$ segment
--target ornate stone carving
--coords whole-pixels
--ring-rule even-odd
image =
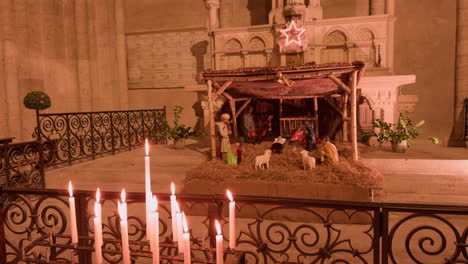
[[[374,39],[374,35],[373,34],[370,30],[366,29],[360,29],[354,36],[354,40],[359,41],[372,41]]]
[[[235,39],[232,39],[228,41],[225,46],[225,52],[229,53],[240,52],[242,50],[242,46],[240,42],[239,41]]]
[[[258,37],[255,37],[251,39],[248,45],[248,50],[251,51],[260,51],[265,50],[266,46],[263,40]]]
[[[347,39],[344,33],[338,30],[336,30],[327,35],[324,41],[324,44],[329,45],[334,45],[332,46],[339,45],[345,45]]]

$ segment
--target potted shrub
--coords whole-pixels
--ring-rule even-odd
[[[166,119],[162,120],[162,125],[160,130],[157,134],[158,137],[165,137],[174,140],[174,147],[177,149],[183,149],[185,146],[185,141],[188,137],[195,136],[199,136],[203,134],[197,131],[193,131],[192,127],[189,127],[183,124],[179,124],[179,120],[184,107],[175,105],[173,110],[174,114],[173,126],[170,126]]]
[[[409,117],[400,113],[399,119],[397,124],[391,124],[383,121],[377,118],[373,123],[374,131],[364,134],[372,137],[376,137],[377,141],[382,144],[384,142],[390,142],[392,147],[392,151],[396,152],[400,152],[404,153],[411,144],[411,141],[421,134],[420,127],[424,124],[423,120],[414,125]]]

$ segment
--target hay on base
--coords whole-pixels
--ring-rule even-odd
[[[265,170],[260,169],[256,171],[254,167],[255,156],[263,154],[265,150],[271,148],[271,142],[265,142],[256,145],[248,144],[243,144],[243,159],[241,165],[228,165],[220,160],[208,161],[189,171],[185,180],[186,184],[190,184],[190,180],[203,181],[211,185],[227,185],[233,182],[239,182],[249,180],[258,180],[267,182],[284,183],[320,183],[337,184],[357,186],[367,188],[380,188],[383,182],[383,175],[376,169],[371,167],[360,161],[356,162],[352,161],[351,150],[347,144],[337,144],[337,148],[341,158],[337,164],[323,164],[317,165],[316,169],[304,172],[300,152],[303,148],[286,143],[282,154],[272,154],[270,161],[270,168]],[[318,150],[310,153],[311,156],[318,157],[320,152]]]

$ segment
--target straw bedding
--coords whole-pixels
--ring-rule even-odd
[[[376,188],[381,187],[383,180],[383,175],[376,169],[371,167],[360,161],[356,162],[352,161],[349,145],[343,144],[336,144],[340,157],[338,164],[318,164],[314,170],[304,172],[300,152],[303,148],[286,143],[282,154],[277,154],[273,153],[270,160],[270,168],[265,170],[260,169],[256,171],[254,167],[255,160],[255,156],[263,154],[265,150],[270,148],[271,144],[269,141],[254,145],[250,144],[243,144],[243,159],[241,165],[228,165],[221,160],[217,160],[206,162],[189,171],[185,180],[187,185],[192,181],[203,181],[210,185],[226,185],[233,182],[252,181],[250,180],[263,181],[273,183],[320,183],[337,184]],[[308,153],[312,156],[319,157],[319,150]]]

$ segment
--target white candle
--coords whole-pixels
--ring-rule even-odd
[[[100,240],[97,229],[98,231],[100,224],[100,222],[97,218],[94,218],[93,221],[94,221],[95,239],[95,244],[94,242],[95,250],[95,260],[97,264],[102,264],[103,261],[102,256],[102,246],[99,241]]]
[[[216,219],[215,221],[215,225],[217,230],[218,235],[216,235],[216,264],[223,264],[223,237],[221,232],[221,228],[219,223]]]
[[[177,227],[176,210],[176,205],[175,186],[173,182],[171,184],[171,194],[170,198],[171,202],[171,215],[172,223],[173,241],[177,241],[178,239]]]
[[[176,207],[176,233],[178,245],[178,251],[179,253],[183,253],[184,249],[184,245],[182,239],[183,230],[182,223],[182,214],[180,211],[180,209],[178,204],[177,202],[175,203]]]
[[[73,190],[71,181],[69,181],[69,185],[68,187],[70,196],[69,199],[70,219],[70,225],[72,241],[73,244],[77,244],[78,242],[77,223],[76,217],[75,200],[73,196]]]
[[[96,195],[96,199],[94,207],[95,215],[94,220],[93,218],[94,223],[95,245],[95,256],[96,262],[97,264],[101,264],[103,260],[102,259],[102,247],[103,243],[102,230],[101,210],[100,197],[100,190],[101,189],[97,188]]]
[[[128,232],[127,211],[127,205],[125,201],[125,189],[123,189],[121,195],[121,197],[122,203],[118,203],[119,212],[121,220],[120,221],[121,234],[122,238],[122,253],[123,263],[126,264],[130,264],[130,258],[129,241]]]
[[[232,250],[233,249],[236,247],[236,238],[235,219],[235,202],[234,202],[232,194],[230,190],[227,190],[227,195],[230,201],[229,206],[229,246]]]
[[[146,223],[147,228],[146,232],[147,240],[150,240],[151,231],[149,229],[150,225],[151,203],[152,199],[151,186],[150,163],[149,148],[148,140],[146,139],[145,139],[145,190],[146,212]]]
[[[158,208],[158,202],[156,196],[153,196],[152,203],[151,226],[151,240],[150,242],[153,260],[153,264],[158,264],[160,263],[159,242],[159,213],[157,212]]]
[[[190,236],[187,221],[184,213],[182,213],[183,223],[183,234],[182,236],[184,244],[184,264],[191,264],[191,260],[190,243]]]

